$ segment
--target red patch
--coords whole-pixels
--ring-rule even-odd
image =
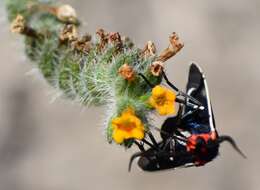
[[[206,143],[211,139],[211,140],[215,140],[216,138],[216,133],[214,132],[210,133],[198,134],[195,134],[191,135],[188,139],[186,147],[187,147],[187,151],[192,152],[196,149],[197,144],[197,140],[198,138],[202,138]],[[201,150],[206,153],[206,149],[205,150]]]

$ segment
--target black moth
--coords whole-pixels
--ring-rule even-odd
[[[229,142],[237,152],[241,154],[245,159],[245,155],[240,150],[233,139],[229,136],[219,135],[216,129],[212,107],[209,96],[207,83],[204,75],[201,69],[194,62],[190,67],[189,76],[186,91],[185,93],[176,88],[168,79],[164,71],[162,73],[166,83],[178,93],[176,100],[180,104],[177,116],[173,117],[167,118],[160,129],[154,128],[160,132],[162,140],[158,143],[150,131],[148,134],[150,141],[146,139],[139,141],[134,141],[141,151],[132,155],[129,164],[129,171],[131,170],[131,166],[134,159],[139,158],[138,164],[141,169],[145,171],[157,171],[174,168],[183,167],[202,166],[216,158],[219,152],[219,147],[222,142]],[[154,86],[146,79],[144,75],[140,74],[140,76],[152,87]],[[148,145],[150,148],[146,150],[144,144]]]

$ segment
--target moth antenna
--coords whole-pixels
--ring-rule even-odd
[[[218,140],[218,143],[221,143],[226,141],[230,143],[235,150],[244,158],[246,159],[247,158],[246,156],[239,148],[232,137],[224,135],[222,136],[220,136]]]
[[[135,159],[143,155],[143,152],[138,152],[134,154],[133,154],[130,159],[128,169],[129,173],[131,170],[132,164]]]

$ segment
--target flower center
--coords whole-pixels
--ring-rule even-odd
[[[157,97],[155,101],[156,101],[156,104],[160,106],[164,105],[166,100],[165,96],[159,96],[161,97]]]
[[[118,125],[118,128],[121,130],[129,132],[136,127],[135,123],[128,121],[124,121],[122,124]]]

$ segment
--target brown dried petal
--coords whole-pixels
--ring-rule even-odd
[[[109,34],[104,31],[106,30],[102,29],[98,29],[100,30],[97,30],[96,34],[98,35],[100,39],[99,48],[101,50],[103,50],[108,43],[109,39]]]
[[[23,16],[19,14],[17,16],[11,24],[11,32],[16,33],[20,33],[20,34],[24,32],[26,27],[26,22]]]
[[[110,42],[114,44],[114,43],[118,43],[122,42],[120,34],[117,32],[113,32],[115,33],[110,33],[109,38]]]
[[[85,34],[81,39],[80,41],[84,42],[88,42],[91,41],[92,37],[90,34]]]
[[[142,56],[145,58],[152,57],[150,56],[155,56],[156,50],[155,44],[151,41],[150,42],[149,40],[142,51]]]
[[[91,49],[93,45],[90,41],[86,42],[78,41],[74,41],[72,44],[73,48],[79,51],[84,53],[88,53]]]
[[[56,15],[58,19],[64,22],[74,23],[77,22],[77,15],[75,9],[71,6],[66,4],[61,6],[56,9]]]
[[[123,45],[120,34],[117,32],[113,33],[110,33],[109,38],[110,43],[115,46],[117,51],[120,51],[123,46]]]
[[[156,76],[160,76],[164,67],[164,66],[163,62],[159,61],[156,61],[152,63],[150,68],[151,74],[152,72],[152,75]]]
[[[157,60],[160,61],[164,62],[171,58],[172,57],[180,51],[184,46],[184,45],[179,39],[178,35],[174,32],[170,37],[170,44],[168,48],[163,51],[160,55]]]
[[[78,35],[76,26],[71,24],[70,25],[66,25],[60,34],[60,36],[59,37],[62,42],[70,41],[74,41],[77,40]]]
[[[126,47],[131,48],[129,49],[133,48],[134,44],[132,40],[128,37],[127,36],[123,36],[122,38],[122,42],[124,43]]]
[[[129,81],[130,81],[134,80],[135,76],[135,73],[133,68],[126,63],[120,67],[118,71],[119,74],[125,79]]]

